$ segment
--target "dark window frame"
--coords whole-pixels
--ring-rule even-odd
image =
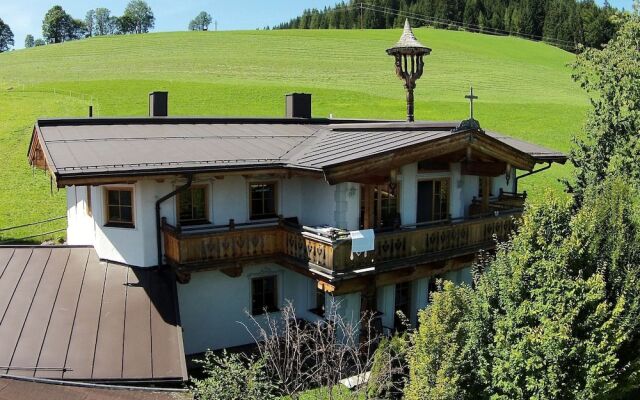
[[[193,202],[193,193],[191,193],[191,210],[192,218],[186,219],[183,220],[181,216],[182,211],[182,206],[181,202],[184,197],[183,194],[185,192],[177,194],[176,205],[176,219],[179,225],[189,226],[194,225],[209,224],[211,219],[210,218],[209,185],[205,184],[197,184],[192,186],[186,191],[192,191],[193,189],[204,190],[204,206],[203,204],[204,216],[201,218],[193,218],[194,209]]]
[[[135,228],[135,193],[133,187],[106,187],[104,191],[105,201],[104,200],[105,208],[105,226],[109,227],[126,228],[130,229]],[[128,192],[131,200],[129,205],[123,204],[121,196],[123,192]],[[130,208],[131,220],[126,220],[122,219],[123,209],[125,208]],[[110,194],[112,192],[118,192],[118,203],[111,203]],[[117,208],[118,210],[119,217],[112,216],[112,209]]]
[[[393,191],[391,188],[391,183],[388,183],[374,186],[372,203],[373,223],[374,229],[381,230],[389,230],[397,228],[401,223],[401,182],[397,182]],[[360,185],[360,201],[359,224],[360,229],[364,229],[364,222],[366,210],[365,197],[364,195],[365,185]],[[380,207],[380,220],[378,217],[378,207]]]
[[[255,182],[249,182],[249,216],[251,220],[258,220],[269,219],[278,217],[278,182],[272,181],[268,181],[262,182],[259,181]],[[254,208],[254,193],[253,189],[257,186],[272,186],[273,199],[272,200],[273,204],[273,208],[272,212],[266,212],[265,199],[264,194],[261,199],[256,198],[255,200],[261,200],[262,204],[262,209],[259,214]]]
[[[411,315],[412,311],[411,307],[412,303],[412,292],[413,282],[409,281],[405,282],[396,283],[394,290],[394,329],[397,331],[404,331],[407,327],[401,324],[401,320],[397,313],[399,311],[403,311],[404,316],[407,320],[411,321]],[[403,297],[402,302],[399,301],[399,294],[406,294]]]
[[[431,223],[435,222],[446,221],[449,217],[451,210],[451,177],[438,177],[428,178],[424,178],[419,178],[416,185],[418,185],[423,182],[432,182],[432,207],[430,211],[431,215],[431,219],[423,222],[427,222]],[[441,191],[436,192],[436,183],[439,183]],[[416,208],[418,211],[420,207],[420,203],[416,204]],[[446,190],[441,190],[444,185]],[[444,202],[442,201],[443,197],[446,198]],[[419,210],[415,216],[418,217]],[[440,206],[436,206],[437,203]],[[445,207],[442,207],[444,203]]]
[[[279,307],[278,284],[278,275],[266,275],[264,276],[256,277],[251,279],[251,314],[255,316],[280,311]],[[269,291],[269,285],[265,283],[272,280],[272,284]],[[260,282],[260,287],[258,287],[258,282]]]

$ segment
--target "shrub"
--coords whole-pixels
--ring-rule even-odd
[[[203,379],[193,379],[193,389],[195,398],[199,400],[264,400],[275,399],[275,387],[267,378],[264,368],[264,363],[260,360],[256,360],[237,354],[229,354],[225,351],[220,356],[208,350],[204,359],[200,362],[207,377]]]

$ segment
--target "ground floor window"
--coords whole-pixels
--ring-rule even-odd
[[[315,290],[315,308],[311,310],[314,313],[320,316],[324,317],[325,313],[326,301],[324,288],[319,285],[318,284]]]
[[[252,315],[259,315],[268,312],[278,311],[277,290],[277,276],[266,276],[252,279]]]
[[[406,324],[410,318],[411,308],[411,282],[397,283],[395,289],[394,325],[394,328],[399,331],[403,331],[407,328]],[[399,311],[403,314],[404,318],[399,315]]]
[[[134,227],[133,193],[133,188],[108,188],[105,190],[106,194],[106,225],[109,226],[130,228]]]

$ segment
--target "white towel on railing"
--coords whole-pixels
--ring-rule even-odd
[[[368,230],[350,231],[349,234],[350,236],[352,249],[351,250],[351,258],[353,261],[353,254],[365,253],[364,254],[366,258],[366,252],[374,250],[375,244],[375,234],[373,229],[366,229]]]

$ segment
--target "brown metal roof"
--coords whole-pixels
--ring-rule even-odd
[[[0,374],[50,379],[92,381],[154,381],[183,380],[187,379],[181,332],[175,299],[175,284],[155,270],[135,268],[100,261],[94,249],[86,247],[0,247]]]
[[[184,400],[193,399],[189,393],[170,391],[156,391],[128,388],[87,387],[79,386],[62,385],[53,383],[37,382],[16,379],[0,378],[0,400],[90,400]]]
[[[458,122],[403,122],[308,120],[291,119],[287,120],[243,119],[133,118],[122,119],[40,120],[34,131],[34,141],[42,147],[46,163],[58,179],[91,176],[106,176],[215,171],[269,168],[295,168],[322,173],[324,169],[345,162],[367,158],[393,150],[424,143],[451,135]],[[490,133],[488,135],[520,151],[528,154],[539,162],[566,162],[566,156],[561,153],[500,134]]]

